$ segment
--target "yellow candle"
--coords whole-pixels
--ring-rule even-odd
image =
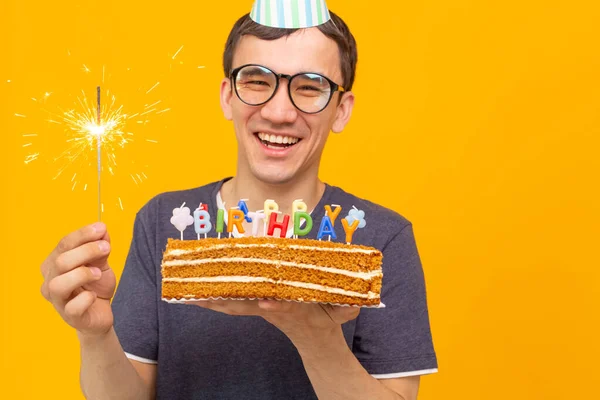
[[[279,207],[277,203],[273,200],[266,200],[264,203],[265,221],[269,221],[271,213],[275,211],[279,211]]]
[[[341,206],[337,205],[332,205],[336,207],[335,210],[332,210],[330,205],[326,205],[325,208],[327,217],[328,215],[331,221],[333,227],[334,225],[335,227],[335,221],[336,219],[339,215],[342,209]]]
[[[353,233],[355,232],[358,227],[359,223],[359,221],[355,219],[350,226],[348,222],[346,219],[341,219],[344,230],[346,234],[346,243],[349,244],[352,242]]]
[[[296,200],[293,202],[292,209],[292,215],[293,215],[297,212],[307,212],[307,205],[300,199],[301,200]]]

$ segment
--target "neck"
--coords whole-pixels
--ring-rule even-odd
[[[283,183],[273,184],[265,182],[259,180],[251,174],[241,176],[238,172],[238,175],[225,183],[221,189],[221,196],[227,207],[236,206],[240,199],[248,199],[247,204],[249,210],[254,211],[263,209],[265,200],[270,199],[274,200],[279,206],[279,210],[285,214],[291,215],[292,211],[292,204],[294,200],[301,199],[306,203],[309,211],[315,208],[324,193],[325,188],[325,184],[319,180],[317,176],[312,179],[298,179]]]

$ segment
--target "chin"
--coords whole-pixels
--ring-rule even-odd
[[[287,183],[293,180],[297,176],[296,171],[291,170],[288,168],[283,168],[273,165],[255,165],[251,167],[252,174],[255,178],[260,181],[272,185],[278,185]]]

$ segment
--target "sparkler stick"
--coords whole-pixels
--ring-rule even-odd
[[[102,220],[101,219],[101,133],[100,127],[102,126],[101,121],[101,88],[99,85],[97,88],[97,124],[98,128],[97,137],[97,172],[98,194],[98,221]]]

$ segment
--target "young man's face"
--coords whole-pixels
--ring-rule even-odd
[[[247,105],[237,97],[229,79],[224,79],[221,86],[221,103],[226,118],[233,121],[238,143],[238,172],[249,172],[263,182],[273,184],[284,183],[310,176],[316,176],[321,156],[330,130],[341,132],[350,117],[354,99],[352,93],[345,93],[342,99],[342,103],[338,105],[342,92],[335,93],[326,108],[317,114],[307,114],[297,109],[292,103],[288,94],[288,80],[283,77],[273,98],[263,105],[257,106]],[[243,36],[240,40],[233,58],[233,69],[248,64],[258,64],[278,73],[292,75],[302,72],[311,72],[320,74],[341,85],[343,83],[337,44],[315,28],[311,28],[297,32],[290,36],[273,41],[263,41],[254,36]]]

